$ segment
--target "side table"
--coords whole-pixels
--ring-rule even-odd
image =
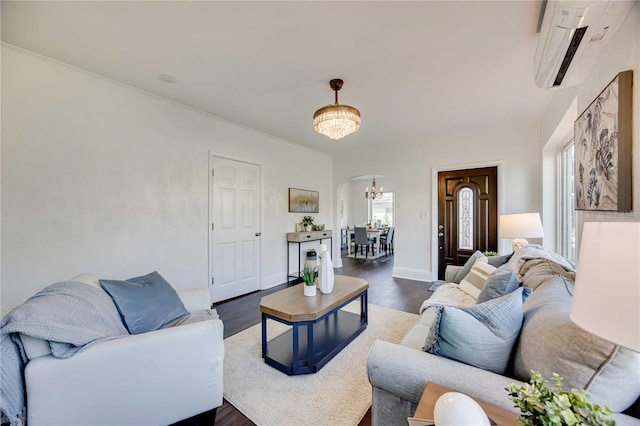
[[[424,391],[413,418],[433,420],[434,414],[434,407],[437,400],[443,393],[455,391],[440,385],[433,383],[428,383]],[[521,422],[518,419],[519,415],[514,412],[506,410],[476,398],[473,398],[481,407],[485,412],[492,422],[500,426],[521,426]],[[506,399],[506,391],[505,396]]]

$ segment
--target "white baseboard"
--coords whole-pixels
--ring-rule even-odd
[[[265,290],[273,287],[287,282],[287,276],[283,273],[278,273],[272,275],[268,277],[263,278],[261,284],[261,290]]]
[[[426,281],[424,282],[432,281],[432,272],[428,270],[412,268],[394,267],[393,272],[393,277],[413,280],[420,281]]]

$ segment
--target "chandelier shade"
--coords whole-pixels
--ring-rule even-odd
[[[349,105],[340,105],[338,102],[338,92],[342,87],[343,81],[339,79],[334,79],[330,81],[330,86],[335,93],[335,104],[324,106],[316,111],[313,116],[313,126],[316,131],[334,140],[340,139],[358,130],[361,124],[361,116],[359,110]]]

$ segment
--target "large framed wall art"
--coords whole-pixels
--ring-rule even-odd
[[[289,188],[289,212],[306,213],[319,213],[319,192],[317,191],[306,190],[294,188]]]
[[[574,124],[575,162],[574,182],[575,188],[575,210],[587,210],[628,212],[632,210],[632,98],[633,72],[630,70],[619,73],[578,118]]]

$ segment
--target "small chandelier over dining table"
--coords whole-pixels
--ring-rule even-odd
[[[382,186],[378,192],[376,185],[375,176],[376,175],[373,175],[372,187],[370,192],[368,186],[365,190],[365,198],[369,199],[377,199],[382,197],[383,195],[383,189]]]
[[[339,79],[331,79],[330,86],[335,93],[335,104],[324,106],[316,111],[313,116],[313,126],[316,131],[334,140],[340,139],[358,130],[361,123],[361,116],[359,110],[349,105],[340,105],[338,102],[338,91],[343,87],[343,80]]]

